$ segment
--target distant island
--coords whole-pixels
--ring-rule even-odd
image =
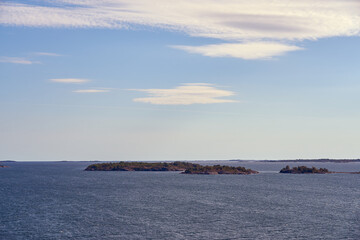
[[[182,174],[204,174],[208,175],[227,174],[239,174],[244,175],[255,174],[260,173],[251,169],[247,169],[243,167],[239,167],[223,166],[219,165],[209,166],[204,166],[196,164],[196,166],[194,166],[185,170]]]
[[[311,168],[304,166],[300,166],[291,168],[287,165],[286,167],[281,169],[280,172],[280,173],[293,174],[328,174],[335,173],[354,174],[360,174],[360,172],[339,172],[329,171],[329,170],[325,168],[321,168],[311,167]]]
[[[314,167],[310,168],[309,168],[305,166],[301,166],[290,168],[290,167],[288,164],[286,167],[281,169],[280,172],[281,173],[298,174],[320,174],[333,173],[328,170],[329,169],[323,168],[319,168],[319,169]]]
[[[163,162],[154,163],[140,162],[125,162],[121,161],[123,162],[103,163],[91,164],[84,170],[87,171],[184,171],[188,168],[190,168],[198,164],[194,164],[186,162],[175,162],[171,163]]]
[[[256,162],[275,163],[289,163],[304,162],[308,162],[327,163],[354,163],[359,162],[360,164],[360,159],[330,159],[325,158],[321,159],[304,159],[286,160],[239,160],[230,160],[228,161],[245,162]]]
[[[150,163],[144,162],[127,162],[105,163],[101,163],[89,165],[84,171],[181,171],[185,174],[204,174],[208,175],[225,174],[242,174],[246,175],[259,173],[253,170],[242,167],[235,167],[215,165],[216,166],[203,166],[199,164],[192,164],[194,163],[176,161],[176,162],[167,163],[167,162]]]

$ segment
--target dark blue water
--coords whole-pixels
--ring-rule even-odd
[[[10,168],[0,169],[0,240],[27,239],[356,239],[360,239],[360,175],[347,174],[297,175],[278,174],[270,171],[278,170],[287,164],[279,164],[250,163],[241,165],[266,172],[256,175],[247,176],[235,175],[184,175],[174,172],[86,172],[82,170],[90,163],[9,163]],[[325,164],[331,171],[360,171],[360,164]],[[324,164],[314,164],[314,166],[324,167]]]

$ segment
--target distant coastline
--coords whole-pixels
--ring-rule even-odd
[[[360,162],[360,159],[304,159],[286,160],[242,160],[238,159],[240,160],[233,159],[235,160],[230,160],[228,161],[243,162],[255,162],[274,163],[289,163],[308,162],[327,163],[349,163]]]
[[[281,160],[255,160],[233,159],[211,160],[203,159],[201,160],[165,160],[167,161],[161,160],[146,160],[142,161],[140,160],[136,160],[124,161],[127,162],[142,162],[153,163],[164,162],[169,163],[178,161],[185,162],[223,162],[240,162],[263,163],[360,163],[360,159],[303,159]],[[0,160],[0,164],[3,163],[26,162],[82,162],[91,162],[98,163],[119,162],[119,160],[110,161],[108,160],[73,160],[75,161],[69,160],[43,160],[45,161],[39,160]]]

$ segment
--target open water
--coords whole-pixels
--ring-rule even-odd
[[[6,163],[10,168],[0,168],[0,240],[22,239],[26,240],[59,239],[238,239],[360,239],[360,175],[352,174],[298,175],[276,174],[287,163],[248,163],[226,162],[227,164],[245,166],[262,172],[261,174],[245,176],[239,175],[184,175],[177,172],[88,172],[82,170],[91,163],[80,162],[33,163]],[[342,164],[314,164],[310,166],[325,167],[333,171],[360,171],[360,163]],[[304,165],[299,163],[289,165]]]

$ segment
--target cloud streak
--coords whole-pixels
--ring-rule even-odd
[[[54,53],[46,52],[35,52],[34,54],[39,56],[43,56],[56,57],[62,56],[62,55]]]
[[[283,44],[272,42],[250,42],[252,43],[232,44],[219,44],[200,46],[171,46],[174,48],[181,49],[186,51],[190,53],[196,53],[211,57],[229,57],[240,58],[248,60],[261,59],[270,59],[274,56],[284,55],[286,52],[299,50],[303,49],[299,47]]]
[[[222,99],[222,97],[227,97],[235,95],[233,92],[219,89],[210,84],[196,83],[191,84],[184,84],[175,88],[169,89],[129,89],[133,91],[145,92],[150,96],[143,98],[136,98],[132,101],[137,102],[148,103],[158,105],[181,105],[202,104],[223,103],[227,103],[238,102],[234,100]]]
[[[288,0],[278,0],[274,1],[262,0],[224,0],[220,1],[214,0],[201,0],[197,1],[189,0],[176,1],[172,0],[155,0],[151,1],[145,0],[80,0],[75,2],[68,0],[55,0],[50,2],[45,0],[43,6],[39,5],[37,0],[26,4],[11,2],[6,2],[0,5],[0,24],[9,25],[40,27],[114,28],[135,29],[140,25],[182,32],[191,36],[218,39],[233,45],[227,46],[237,48],[237,54],[231,57],[243,57],[243,53],[239,52],[238,45],[253,42],[266,44],[275,43],[281,45],[282,51],[274,51],[273,56],[286,53],[285,48],[290,47],[290,51],[294,50],[294,44],[304,40],[316,40],[322,38],[345,36],[360,36],[360,0],[328,0],[325,5],[323,0],[304,0],[300,1]],[[213,51],[219,52],[219,47],[224,48],[224,44],[202,46],[202,50],[195,46],[178,48],[207,55]],[[269,49],[263,48],[258,50],[259,59],[271,57]],[[217,54],[223,56],[230,56],[227,50],[225,54]],[[206,54],[202,52],[206,47]]]
[[[78,84],[85,83],[91,81],[87,79],[70,78],[63,78],[61,79],[50,79],[50,81],[60,83],[76,84]]]
[[[109,90],[103,89],[83,89],[79,90],[76,90],[72,92],[79,93],[100,93],[109,92]]]
[[[0,62],[5,63],[22,64],[28,65],[35,64],[41,63],[37,61],[33,61],[22,57],[8,57],[2,56],[4,57],[0,57]]]

